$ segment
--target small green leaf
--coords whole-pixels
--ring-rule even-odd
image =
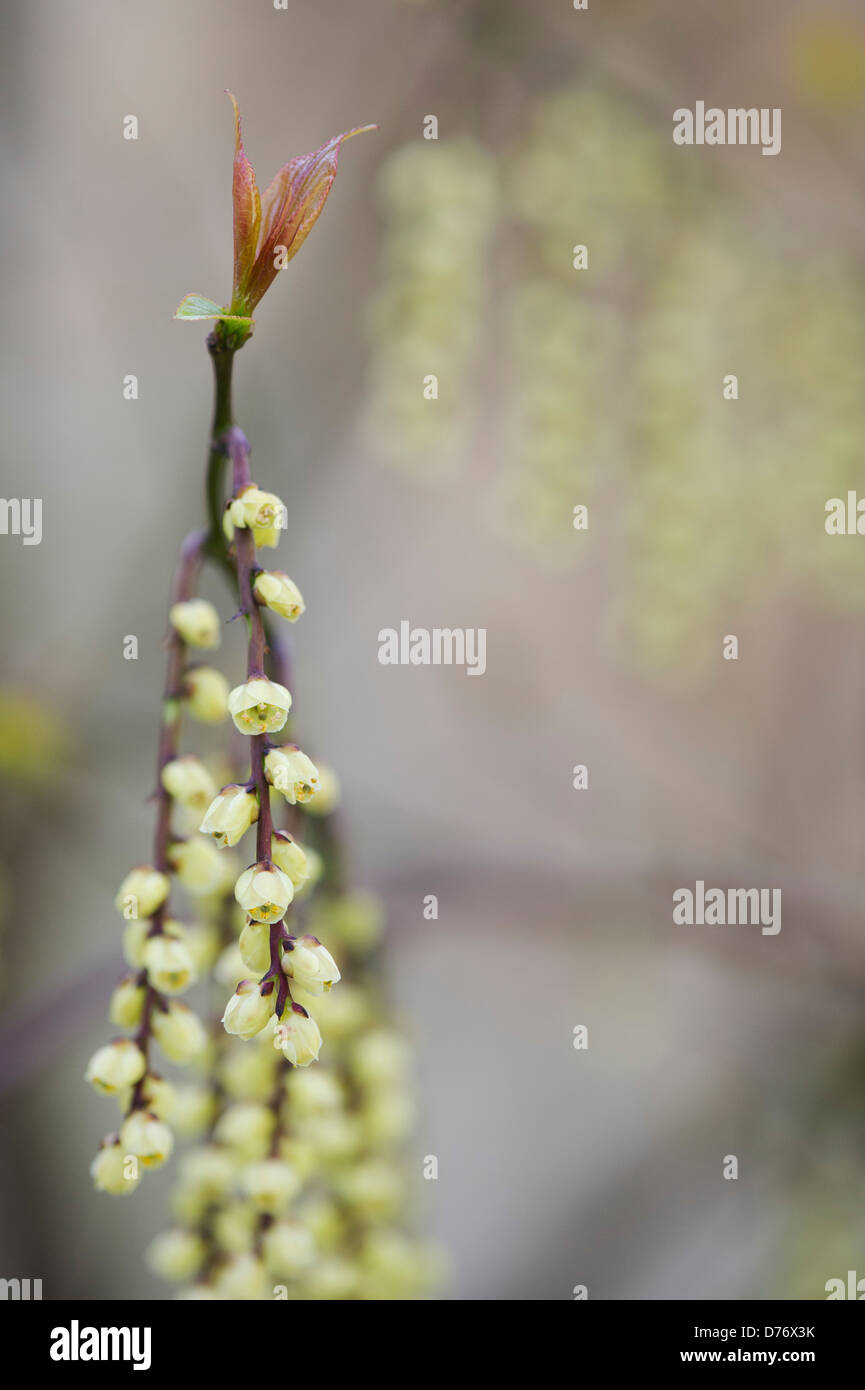
[[[252,324],[250,318],[227,313],[221,306],[204,296],[193,293],[185,296],[177,308],[174,318],[184,320],[209,320],[218,319],[233,323],[248,325]]]

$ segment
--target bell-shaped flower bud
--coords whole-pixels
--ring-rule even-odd
[[[155,1008],[152,1017],[152,1031],[157,1042],[167,1057],[178,1064],[186,1064],[205,1050],[208,1039],[207,1031],[200,1019],[188,1006],[177,1000],[171,1000],[165,1009]]]
[[[305,803],[315,796],[319,784],[317,768],[308,757],[294,745],[285,745],[284,747],[270,750],[264,758],[265,775],[269,783],[284,796],[287,802],[293,805],[299,802]]]
[[[132,869],[124,879],[115,899],[115,906],[126,920],[146,919],[152,916],[165,901],[170,890],[170,880],[167,875],[157,870],[151,865],[141,865]]]
[[[160,775],[162,784],[171,797],[182,804],[203,813],[215,795],[216,789],[213,778],[202,762],[194,755],[184,755],[170,761],[163,767]]]
[[[221,625],[218,612],[212,604],[203,599],[195,599],[176,603],[169,609],[169,620],[171,625],[188,646],[205,649],[211,649],[219,646],[221,637]]]
[[[126,1119],[120,1129],[120,1142],[128,1152],[137,1156],[144,1167],[153,1168],[161,1166],[172,1152],[174,1140],[170,1128],[162,1121],[154,1115],[141,1110],[135,1110]]]
[[[322,1045],[322,1037],[316,1022],[300,1004],[292,1003],[274,1029],[273,1044],[292,1065],[300,1067],[308,1065],[317,1059]]]
[[[254,735],[276,732],[284,728],[292,702],[291,693],[282,685],[263,677],[256,677],[232,690],[229,696],[228,707],[236,728],[243,734]]]
[[[295,622],[305,610],[304,600],[298,588],[288,575],[280,571],[259,571],[253,585],[253,592],[258,602],[290,621]]]
[[[275,995],[273,990],[263,995],[259,983],[252,980],[244,980],[239,983],[235,992],[227,1004],[222,1021],[227,1033],[237,1036],[245,1040],[255,1037],[270,1021],[274,1011]]]
[[[101,1094],[112,1095],[126,1087],[133,1086],[144,1075],[146,1064],[144,1054],[133,1041],[126,1039],[117,1039],[97,1050],[90,1059],[85,1075],[86,1079]]]
[[[259,810],[258,796],[249,788],[236,784],[230,784],[221,790],[208,808],[200,826],[201,834],[212,835],[218,847],[228,847],[236,845],[245,833],[258,818]]]
[[[235,897],[240,906],[256,921],[271,923],[282,918],[293,897],[293,886],[290,878],[281,870],[268,862],[262,861],[246,869],[239,877],[235,886]]]
[[[313,996],[328,992],[341,977],[333,957],[314,935],[305,935],[298,937],[288,937],[283,944],[282,970],[300,989]]]
[[[197,666],[189,669],[184,675],[182,689],[187,710],[194,719],[207,724],[221,723],[228,715],[229,684],[223,673],[211,667]]]

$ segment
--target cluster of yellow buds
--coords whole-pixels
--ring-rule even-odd
[[[328,990],[336,967],[311,933],[295,939],[290,952],[296,1029],[271,1046],[284,1028],[245,971],[263,969],[269,960],[269,925],[250,917],[215,967],[217,978],[236,981],[236,991],[225,1013],[226,1035],[216,1051],[209,1103],[197,1093],[185,1107],[184,1135],[200,1142],[182,1157],[173,1201],[175,1225],[155,1238],[147,1255],[153,1271],[181,1287],[178,1298],[198,1300],[402,1300],[425,1296],[442,1277],[440,1252],[410,1231],[405,1148],[414,1121],[408,1045],[387,1020],[371,963],[381,938],[382,908],[371,894],[328,889],[334,832],[329,815],[337,796],[335,777],[322,765],[323,804],[304,807],[304,856],[314,871],[295,888],[316,931],[328,935],[344,960],[346,976],[337,992]],[[283,1064],[288,1037],[302,1050],[307,1034],[319,1038],[321,1028],[328,1034],[328,1060],[311,1069]],[[290,840],[293,864],[299,864],[297,842]]]
[[[345,134],[286,164],[262,194],[243,148],[235,102],[234,284],[227,309],[197,294],[184,298],[176,317],[217,320],[208,342],[216,376],[216,400],[207,485],[209,527],[185,541],[169,614],[168,659],[158,757],[157,817],[152,861],[130,871],[115,900],[126,924],[122,945],[130,970],[111,996],[110,1021],[127,1033],[98,1048],[87,1068],[87,1080],[121,1107],[118,1130],[106,1136],[91,1168],[97,1189],[124,1194],[171,1155],[176,1135],[201,1140],[181,1157],[175,1201],[176,1227],[157,1237],[149,1253],[153,1269],[188,1286],[182,1296],[197,1299],[416,1297],[427,1288],[434,1259],[404,1228],[405,1183],[399,1155],[411,1121],[405,1044],[383,1024],[370,955],[379,937],[379,911],[371,899],[342,889],[342,861],[331,816],[339,795],[335,776],[292,741],[274,745],[271,737],[287,728],[293,701],[271,614],[294,623],[304,611],[303,596],[287,573],[258,566],[256,549],[277,546],[289,514],[282,500],[251,481],[247,441],[230,416],[232,358],[253,332],[252,312],[282,267],[302,247],[330,192]],[[248,636],[246,679],[232,689],[219,669],[192,659],[219,646],[222,620],[210,601],[197,596],[195,579],[205,559],[232,574]],[[209,725],[230,721],[250,742],[250,776],[180,750],[183,715]],[[233,989],[218,1028],[209,1029],[182,998],[197,980]],[[171,1082],[153,1068],[156,1047],[170,1062],[199,1068],[192,1083]],[[233,850],[255,828],[254,860],[244,868]],[[342,975],[323,938],[344,951],[350,979],[332,994]],[[175,885],[192,901],[191,921],[182,920],[171,899]],[[220,516],[224,466],[233,465],[232,492]],[[323,1029],[332,1045],[317,1068]],[[272,792],[282,821],[274,824]]]

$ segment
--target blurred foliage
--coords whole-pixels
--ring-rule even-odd
[[[383,276],[371,317],[375,342],[369,426],[374,447],[381,458],[433,482],[469,466],[473,442],[495,413],[503,420],[489,449],[497,464],[481,505],[492,525],[548,569],[577,565],[598,525],[622,551],[612,617],[639,660],[658,669],[698,660],[717,646],[716,619],[744,598],[758,598],[786,578],[815,590],[827,601],[859,604],[865,591],[865,547],[825,534],[825,502],[865,484],[860,445],[864,422],[865,335],[859,266],[839,259],[817,264],[805,233],[757,214],[728,188],[721,192],[622,96],[599,87],[577,87],[533,98],[534,117],[519,147],[498,152],[467,141],[414,142],[393,155],[383,179],[386,229]],[[830,26],[821,49],[808,49],[811,79],[838,69]],[[596,499],[604,510],[575,542],[572,507]],[[422,381],[432,371],[439,376],[439,399],[424,399]],[[738,377],[739,400],[724,400],[723,381],[730,372]],[[588,270],[573,269],[574,245],[588,246]],[[858,55],[849,54],[849,92]]]

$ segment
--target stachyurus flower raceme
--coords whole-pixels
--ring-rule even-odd
[[[273,751],[271,736],[285,727],[292,704],[276,642],[266,629],[265,612],[293,623],[305,609],[299,588],[286,573],[258,566],[257,547],[277,547],[285,531],[286,508],[277,494],[258,487],[250,475],[248,444],[231,416],[231,370],[234,355],[252,332],[252,312],[279,272],[298,252],[321,212],[335,178],[341,145],[352,130],[285,164],[261,196],[243,146],[237,105],[234,96],[235,146],[233,175],[234,265],[232,296],[227,310],[198,296],[186,296],[175,317],[218,320],[207,344],[215,367],[216,401],[207,480],[209,527],[189,534],[183,545],[169,610],[168,655],[157,763],[156,824],[151,861],[131,869],[121,884],[115,903],[125,922],[124,953],[133,972],[115,989],[110,1009],[113,1025],[133,1030],[132,1038],[118,1038],[98,1049],[87,1067],[87,1079],[100,1093],[117,1098],[121,1109],[119,1133],[107,1136],[92,1167],[95,1185],[118,1195],[137,1187],[142,1168],[157,1166],[169,1157],[174,1139],[167,1123],[175,1101],[174,1088],[154,1070],[153,1046],[181,1066],[207,1054],[208,1030],[182,997],[219,954],[218,931],[207,919],[207,898],[232,893],[252,923],[265,925],[261,978],[232,999],[225,1010],[225,1027],[247,1038],[269,1023],[300,1040],[292,1048],[297,1064],[313,1062],[322,1041],[310,1042],[311,1025],[300,1028],[283,959],[296,939],[283,920],[298,886],[308,880],[302,845],[274,826],[264,759]],[[203,563],[214,562],[229,578],[248,632],[248,667],[229,685],[220,671],[190,659],[194,653],[218,648],[225,616],[195,591]],[[215,726],[230,719],[249,742],[249,780],[219,787],[207,762],[180,749],[184,716]],[[256,826],[255,864],[239,872],[230,849]],[[206,921],[185,923],[176,915],[170,899],[179,885]],[[226,463],[232,470],[227,496],[223,494]],[[339,979],[334,962],[322,974]],[[194,816],[194,839],[187,835],[189,816]],[[280,1032],[272,1045],[285,1050]]]
[[[134,1191],[147,1171],[175,1161],[174,1225],[153,1240],[147,1257],[155,1273],[184,1287],[180,1297],[200,1300],[406,1298],[422,1296],[436,1276],[436,1256],[404,1228],[408,1206],[401,1158],[412,1121],[405,1045],[388,1025],[377,974],[381,924],[377,901],[351,889],[339,822],[339,783],[331,768],[294,741],[293,680],[285,630],[307,612],[300,586],[283,569],[259,563],[259,550],[284,546],[291,512],[265,472],[253,481],[246,438],[233,419],[231,393],[233,358],[252,333],[252,311],[311,230],[332,187],[344,135],[285,165],[261,196],[241,141],[239,113],[235,102],[233,294],[226,310],[196,294],[185,297],[175,317],[217,320],[207,342],[215,377],[215,406],[206,480],[207,525],[184,541],[170,604],[166,675],[157,761],[156,826],[150,859],[128,871],[117,894],[128,972],[111,995],[111,1025],[132,1033],[99,1047],[86,1072],[93,1087],[119,1105],[118,1129],[104,1138],[90,1170],[96,1189],[116,1196]],[[225,621],[242,616],[247,636],[246,669],[223,673],[213,661]],[[194,756],[180,746],[186,718],[224,735],[219,755]],[[203,566],[211,565],[228,580],[232,598],[223,613],[197,593]],[[196,984],[221,997],[206,1021],[185,999]],[[190,1081],[169,1081],[155,1069],[155,1048],[172,1064],[194,1070]],[[198,1141],[173,1161],[175,1138]],[[190,921],[174,903],[182,891]]]

